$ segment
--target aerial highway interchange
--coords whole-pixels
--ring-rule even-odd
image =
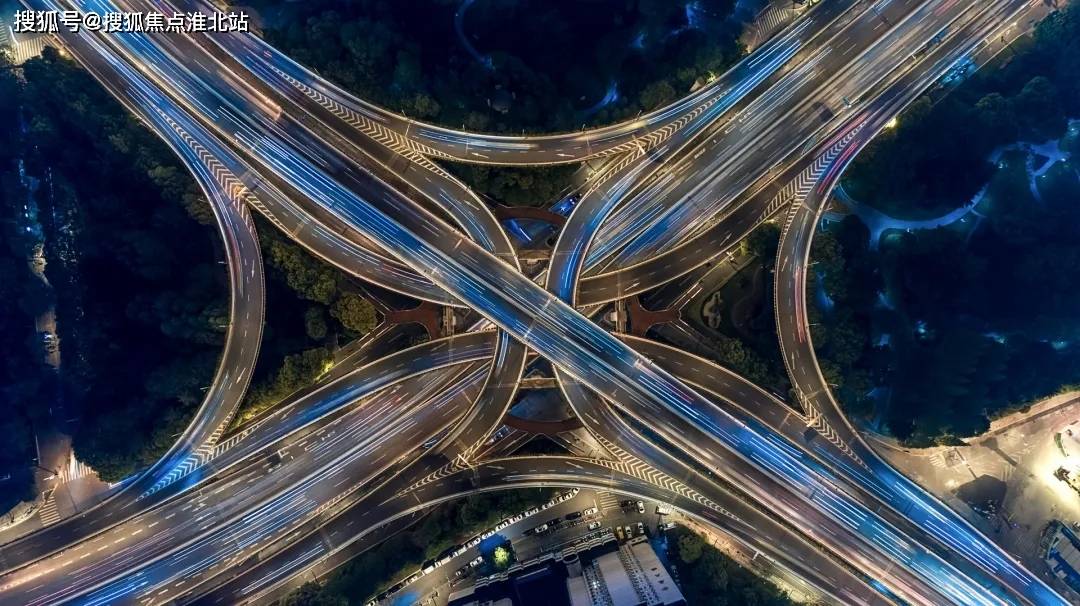
[[[987,61],[1046,7],[1030,0],[824,0],[721,76],[672,105],[625,123],[574,133],[513,137],[468,133],[416,122],[355,98],[248,33],[189,35],[60,33],[57,41],[182,158],[210,200],[227,253],[232,299],[226,345],[213,383],[188,429],[164,458],[114,491],[101,505],[0,546],[0,604],[253,603],[270,601],[312,567],[329,569],[392,532],[427,507],[475,492],[529,486],[588,486],[663,501],[759,552],[815,587],[823,598],[840,604],[1065,604],[1069,602],[958,514],[880,459],[847,421],[821,373],[808,331],[805,284],[810,244],[829,194],[848,163],[893,117],[963,58]],[[253,209],[309,251],[351,275],[420,300],[469,309],[469,330],[393,353],[367,348],[329,378],[227,435],[258,355],[266,299]],[[776,317],[784,360],[799,400],[789,405],[724,368],[669,346],[607,330],[596,321],[617,301],[689,275],[728,253],[755,227],[771,219],[783,226],[774,284]],[[543,274],[526,275],[506,231],[483,201],[432,159],[511,165],[543,165],[591,160],[599,165],[579,193]],[[558,383],[593,445],[562,456],[514,456],[515,440],[494,440],[524,376],[541,358],[552,363]],[[198,0],[22,0],[34,10],[217,10]]]

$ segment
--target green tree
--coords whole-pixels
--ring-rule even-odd
[[[326,337],[328,330],[324,309],[317,306],[311,306],[306,309],[304,316],[305,332],[309,338],[316,341],[322,340]]]
[[[684,563],[691,564],[695,563],[701,556],[705,547],[705,543],[697,534],[691,533],[684,533],[678,537],[678,551],[680,558]]]
[[[675,89],[668,80],[659,80],[649,85],[641,92],[639,101],[642,107],[646,110],[652,110],[663,106],[675,100],[677,96]]]
[[[327,305],[333,301],[338,289],[337,275],[331,268],[318,261],[298,246],[285,240],[279,233],[264,229],[259,232],[265,259],[270,266],[281,273],[289,287],[302,297],[308,300]]]
[[[361,335],[368,333],[373,329],[377,321],[375,308],[366,298],[354,293],[344,293],[336,300],[331,308],[331,314],[347,329]]]

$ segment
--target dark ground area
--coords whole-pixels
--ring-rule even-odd
[[[0,56],[0,156],[0,239],[6,243],[0,250],[0,338],[5,354],[0,362],[0,440],[5,445],[0,450],[0,502],[0,511],[6,511],[20,501],[33,499],[33,476],[31,468],[34,456],[33,427],[35,420],[45,420],[48,408],[37,404],[54,401],[57,387],[54,373],[43,361],[41,337],[35,331],[35,317],[50,306],[49,291],[28,269],[26,258],[37,240],[18,228],[28,193],[20,183],[17,161],[27,150],[19,128],[19,113],[22,91],[14,72],[4,57]]]
[[[827,321],[813,330],[827,379],[840,385],[838,391],[848,410],[882,422],[882,428],[908,443],[919,445],[947,441],[984,432],[991,418],[1080,382],[1080,323],[1075,302],[1080,299],[1080,177],[1077,158],[1058,163],[1043,176],[1029,181],[1029,167],[1042,164],[1037,154],[1005,153],[996,166],[988,161],[993,149],[1019,141],[1037,143],[1059,139],[1063,150],[1076,150],[1077,131],[1068,129],[1066,118],[1080,115],[1080,9],[1071,4],[1039,25],[1032,38],[1018,42],[997,65],[985,67],[937,103],[925,96],[899,118],[899,127],[875,142],[855,163],[844,184],[856,200],[897,216],[926,216],[966,205],[985,186],[985,196],[968,221],[930,230],[888,233],[876,250],[868,246],[868,232],[854,217],[844,221],[814,242],[818,271],[808,287],[813,294],[820,280],[826,296],[818,298],[817,313]],[[875,385],[888,389],[872,394]]]
[[[44,217],[63,217],[63,224],[46,224],[47,258],[65,260],[49,269],[57,290],[57,311],[63,359],[61,374],[67,413],[81,418],[73,441],[76,454],[109,481],[115,481],[152,462],[188,420],[215,368],[227,315],[223,267],[215,263],[218,246],[209,209],[188,174],[165,146],[132,118],[82,70],[51,52],[22,66],[26,84],[18,95],[28,126],[27,172],[49,179],[38,195]],[[64,240],[71,245],[66,251],[49,248]]]
[[[50,280],[57,286],[57,312],[63,362],[59,392],[45,397],[28,395],[47,387],[52,375],[42,376],[43,386],[27,383],[36,373],[25,364],[41,355],[11,356],[12,374],[18,369],[22,379],[4,383],[13,395],[11,406],[25,414],[6,416],[15,424],[36,414],[54,398],[62,398],[67,415],[79,418],[73,443],[77,456],[108,481],[116,481],[155,461],[187,424],[214,372],[228,321],[227,288],[219,241],[210,207],[186,170],[161,141],[143,127],[82,70],[50,51],[22,67],[25,85],[13,84],[3,103],[22,108],[27,126],[26,146],[3,148],[23,151],[28,174],[44,178],[38,197],[45,230],[46,258],[60,260],[49,267]],[[253,386],[245,405],[254,410],[264,408],[308,382],[321,371],[330,354],[324,346],[365,334],[377,320],[373,307],[345,279],[264,224],[261,233],[268,271],[268,325]],[[5,298],[5,304],[26,300],[24,307],[1,315],[14,332],[3,342],[39,345],[32,333],[33,323],[20,316],[43,304],[33,300],[33,278],[16,270],[11,285],[24,284],[23,295]],[[4,213],[21,207],[17,185],[6,171]],[[22,445],[10,453],[22,461]],[[19,258],[5,257],[5,263],[19,263]]]

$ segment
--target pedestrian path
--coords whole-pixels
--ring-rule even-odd
[[[39,512],[39,517],[43,526],[48,526],[60,520],[60,516],[57,507],[55,497],[53,491],[49,491],[45,498],[42,506]]]

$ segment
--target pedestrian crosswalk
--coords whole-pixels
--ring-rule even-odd
[[[39,512],[39,517],[42,525],[50,525],[60,520],[60,516],[56,505],[55,496],[53,491],[49,491],[45,498],[42,506]]]
[[[620,510],[620,499],[614,494],[610,492],[602,492],[598,494],[598,506],[602,513],[605,513],[611,510]]]
[[[756,22],[757,33],[761,41],[766,40],[793,20],[796,14],[794,10],[788,6],[779,6],[772,4],[762,13]]]
[[[95,471],[91,467],[76,459],[73,451],[69,454],[68,463],[60,468],[58,475],[58,479],[59,483],[66,483],[95,474]]]

